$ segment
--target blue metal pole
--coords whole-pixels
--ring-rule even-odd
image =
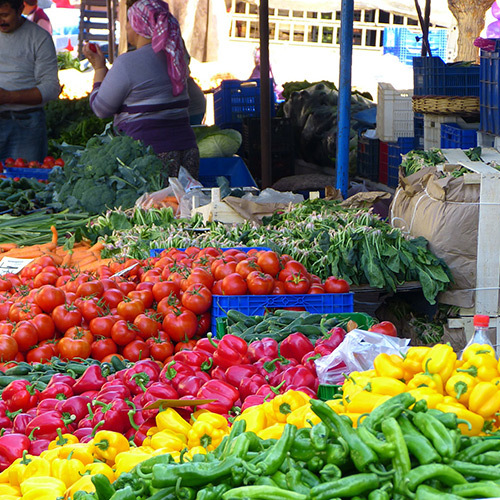
[[[337,150],[336,179],[336,186],[345,198],[348,190],[349,160],[350,113],[351,109],[351,77],[352,55],[353,29],[354,0],[342,0],[341,9],[340,48],[340,75],[338,105],[338,127]]]

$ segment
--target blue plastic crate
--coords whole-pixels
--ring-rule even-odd
[[[414,148],[418,150],[424,150],[424,118],[423,114],[417,114],[417,112],[414,116]]]
[[[378,181],[379,175],[379,147],[380,143],[379,139],[368,138],[362,135],[358,136],[357,161],[357,174],[372,181]]]
[[[255,250],[260,251],[262,250],[267,251],[272,250],[268,247],[229,247],[227,248],[219,248],[222,252],[227,250],[234,249],[238,250],[242,252],[247,253],[251,250]],[[150,249],[149,254],[150,257],[156,257],[160,255],[165,249]],[[182,251],[186,250],[183,248],[179,248],[176,250]]]
[[[211,310],[211,321],[212,333],[216,333],[217,322],[217,318],[226,317],[229,310],[233,309],[250,316],[257,315],[263,315],[266,309],[275,309],[293,307],[304,307],[308,312],[321,314],[332,313],[353,312],[353,293],[346,293],[344,294],[322,294],[290,295],[246,295],[234,296],[214,295]]]
[[[260,79],[256,79],[247,81],[233,80],[228,80],[222,81],[220,86],[214,92],[214,112],[215,124],[221,127],[231,127],[242,128],[242,121],[244,117],[253,117],[260,116]],[[270,85],[271,109],[271,116],[275,116],[275,98],[272,79]]]
[[[398,186],[399,180],[399,166],[389,166],[388,169],[387,186],[392,187],[394,188]]]
[[[414,137],[410,137],[406,138],[398,138],[398,142],[388,143],[388,167],[399,167],[401,163],[401,155],[405,154],[414,149]]]
[[[421,56],[422,44],[422,33],[415,33],[404,27],[389,27],[384,29],[384,54],[391,54],[396,56],[403,63],[411,66],[413,63],[413,57]],[[431,29],[429,32],[429,42],[432,54],[436,55],[442,58],[446,58],[447,52],[447,29]]]
[[[499,104],[500,100],[499,86],[500,70],[500,40],[496,40],[496,49],[492,53],[481,49],[480,62],[480,127],[482,131],[497,135],[500,135],[500,108]]]
[[[53,169],[31,168],[5,167],[3,173],[6,177],[11,178],[19,177],[32,178],[43,180],[47,180],[52,170]]]
[[[477,130],[471,129],[462,129],[458,124],[452,123],[447,124],[443,123],[441,126],[441,142],[440,147],[446,149],[469,149],[477,146]]]
[[[472,96],[479,97],[480,91],[480,70],[479,65],[464,66],[459,63],[455,64],[447,64],[439,57],[413,57],[414,84],[414,95],[455,96]]]
[[[230,187],[258,187],[243,159],[238,156],[233,157],[213,158],[201,158],[200,162],[198,180],[206,187],[217,187],[217,177],[222,176],[228,179]]]

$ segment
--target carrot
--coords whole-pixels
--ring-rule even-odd
[[[72,260],[72,255],[71,253],[67,253],[63,259],[61,265],[64,266],[69,266]]]
[[[53,246],[54,244],[54,248],[57,247],[58,239],[58,233],[56,228],[53,224],[50,229],[51,229],[52,235],[52,240],[51,242]]]
[[[60,266],[61,265],[63,261],[63,257],[53,252],[52,253],[48,252],[44,255],[49,255],[53,260],[56,266]]]
[[[80,267],[80,271],[94,272],[98,270],[101,266],[105,266],[112,262],[112,259],[101,259],[95,261],[88,264],[82,265]]]
[[[100,252],[103,248],[104,250],[104,244],[101,242],[99,241],[94,244],[94,245],[90,247],[90,250],[94,252]]]
[[[18,248],[18,245],[14,243],[3,243],[5,244],[0,244],[0,251],[2,252],[6,252],[13,249]]]

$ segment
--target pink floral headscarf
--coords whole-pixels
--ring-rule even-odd
[[[174,16],[170,13],[168,4],[161,0],[139,0],[128,9],[128,20],[133,30],[138,34],[144,37],[152,40],[152,47],[155,53],[162,51],[166,52],[168,73],[172,82],[173,95],[176,96],[183,92],[186,81],[189,75],[189,71],[185,56],[185,50],[178,22]]]

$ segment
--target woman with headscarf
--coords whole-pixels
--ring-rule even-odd
[[[190,126],[188,108],[189,103],[187,81],[189,74],[187,57],[178,22],[170,12],[167,4],[161,0],[139,0],[128,9],[127,36],[129,42],[136,50],[120,55],[108,72],[103,54],[98,46],[84,45],[83,52],[95,69],[93,90],[90,95],[90,105],[95,114],[100,118],[114,116],[114,125],[116,130],[150,145],[169,168],[169,176],[177,176],[181,165],[185,167],[193,177],[197,178],[199,167],[199,154],[194,134]]]

